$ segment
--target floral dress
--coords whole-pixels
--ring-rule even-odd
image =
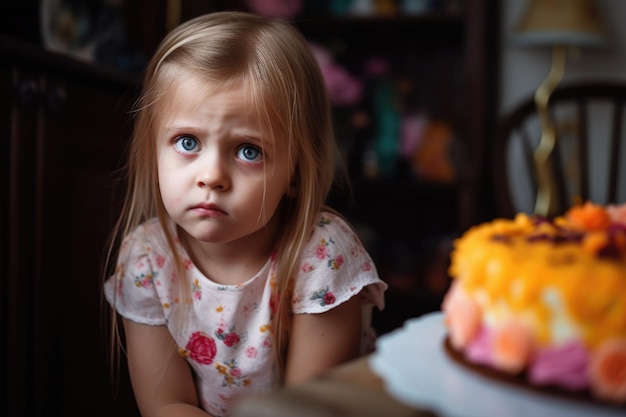
[[[257,274],[240,285],[221,285],[210,280],[195,267],[179,241],[175,239],[186,266],[187,280],[180,280],[164,234],[157,219],[152,219],[141,225],[123,241],[119,259],[117,279],[111,278],[105,283],[105,294],[108,301],[123,317],[141,324],[154,325],[166,325],[179,347],[179,354],[186,358],[194,373],[201,406],[214,416],[224,416],[235,399],[255,393],[265,392],[279,386],[280,381],[273,349],[273,339],[270,331],[275,280],[276,261],[273,255]],[[292,308],[294,314],[317,313],[325,312],[358,295],[362,303],[364,325],[362,351],[372,350],[375,335],[370,322],[372,306],[383,309],[386,284],[380,280],[373,262],[356,235],[343,219],[333,214],[325,212],[320,214],[318,221],[302,255],[300,268],[295,278]],[[180,283],[190,283],[191,304],[180,302]]]

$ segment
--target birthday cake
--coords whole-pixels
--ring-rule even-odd
[[[585,395],[594,401],[626,407],[626,204],[602,206],[588,202],[572,207],[564,215],[551,219],[520,213],[513,219],[499,219],[472,227],[455,241],[449,270],[453,281],[442,303],[449,350],[468,363],[508,377],[513,377],[529,386]]]

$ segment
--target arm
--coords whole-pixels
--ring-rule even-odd
[[[171,417],[180,416],[191,417],[198,416],[206,417],[209,415],[199,408],[196,391],[191,370],[185,359],[179,355],[177,346],[166,327],[143,325],[124,319],[124,327],[129,371],[134,394],[141,413],[143,417]]]
[[[312,378],[335,366],[359,356],[361,341],[361,304],[358,296],[354,296],[349,300],[326,312],[318,314],[297,314],[293,316],[291,335],[286,364],[285,381],[286,385],[294,384]]]

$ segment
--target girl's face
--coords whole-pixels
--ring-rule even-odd
[[[186,75],[176,81],[165,97],[164,108],[157,126],[157,157],[159,186],[165,209],[171,218],[189,235],[199,241],[218,244],[243,242],[250,243],[250,239],[267,239],[268,233],[266,226],[275,213],[281,200],[288,190],[291,171],[286,147],[279,138],[263,137],[256,118],[246,109],[244,93],[241,89],[221,90],[211,90],[206,88],[208,82],[196,76]]]

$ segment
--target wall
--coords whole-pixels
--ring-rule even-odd
[[[508,41],[527,2],[518,0],[502,0],[500,36],[501,42],[500,59],[501,59],[498,112],[500,116],[506,114],[521,100],[532,95],[548,74],[551,62],[550,48],[543,49],[513,46]],[[623,19],[626,14],[626,0],[595,0],[601,11],[609,36],[609,41],[606,47],[599,49],[581,49],[578,56],[570,55],[562,84],[583,79],[618,79],[626,81],[626,26]],[[516,196],[519,210],[532,211],[532,202],[527,194],[527,184],[520,179],[515,188],[519,190]],[[592,180],[592,192],[600,190],[601,178]],[[601,164],[602,155],[593,155],[592,167],[596,164]],[[621,192],[622,199],[626,199],[626,189]]]

